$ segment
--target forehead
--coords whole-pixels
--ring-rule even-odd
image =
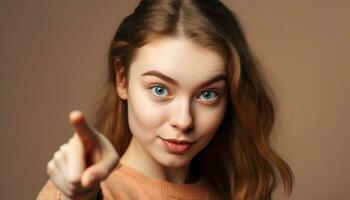
[[[137,56],[131,65],[130,72],[135,75],[140,75],[145,72],[153,70],[156,70],[181,82],[181,80],[190,80],[194,81],[196,80],[207,79],[219,74],[225,74],[224,62],[220,55],[214,51],[200,46],[185,38],[162,38],[149,43],[140,48],[137,53]]]

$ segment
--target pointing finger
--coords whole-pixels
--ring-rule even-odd
[[[70,154],[68,156],[70,166],[69,169],[69,182],[73,184],[75,184],[80,183],[81,177],[86,166],[85,167],[84,152],[83,145],[79,138],[78,138],[77,134],[74,134],[73,138],[69,141],[71,150]]]
[[[94,129],[88,124],[82,112],[80,111],[72,111],[70,114],[69,118],[71,123],[72,123],[78,135],[84,144],[84,148],[85,147],[88,147],[86,145],[90,144],[96,141],[97,138],[96,137]]]

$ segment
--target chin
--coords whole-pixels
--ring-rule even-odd
[[[173,168],[179,168],[184,167],[190,164],[191,159],[187,158],[181,158],[181,156],[179,155],[167,155],[160,159],[158,159],[158,162],[162,165],[166,167]]]

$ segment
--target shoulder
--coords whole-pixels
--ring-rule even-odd
[[[101,188],[103,197],[104,200],[125,199],[136,199],[133,197],[137,197],[142,195],[142,191],[138,186],[137,180],[135,180],[133,176],[129,176],[124,170],[120,170],[117,166],[106,179],[99,184]],[[41,189],[36,199],[39,200],[60,200],[61,192],[51,180],[48,180],[45,184]]]
[[[61,200],[61,195],[62,193],[51,180],[48,180],[44,186],[43,186],[38,195],[36,199],[37,200]],[[102,192],[103,200],[112,200],[115,199],[111,196],[109,191],[105,187],[101,186]]]
[[[40,191],[36,199],[39,200],[58,200],[60,197],[60,190],[56,187],[52,181],[48,180],[41,190]]]

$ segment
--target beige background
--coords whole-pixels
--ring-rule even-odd
[[[71,137],[73,130],[68,121],[68,113],[73,109],[80,109],[89,113],[105,72],[107,51],[111,39],[122,17],[131,12],[139,1],[107,1],[76,0],[48,1],[0,0],[0,168],[1,178],[0,189],[1,199],[34,199],[48,178],[46,174],[46,164],[57,149]],[[296,179],[296,186],[292,196],[288,198],[278,196],[277,199],[338,200],[350,199],[350,176],[348,171],[350,167],[349,153],[350,135],[349,121],[350,107],[350,82],[348,78],[350,71],[350,38],[349,14],[350,1],[312,0],[298,1],[262,0],[225,0],[226,4],[237,13],[243,24],[250,44],[268,72],[268,78],[278,94],[280,108],[275,130],[278,135],[274,138],[273,143],[277,150],[293,169]]]

